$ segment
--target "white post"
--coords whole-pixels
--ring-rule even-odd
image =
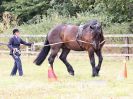
[[[30,47],[26,46],[26,51],[28,57],[29,54],[29,48]],[[26,42],[28,42],[28,37],[26,37]]]

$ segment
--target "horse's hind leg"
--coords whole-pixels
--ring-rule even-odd
[[[62,52],[60,56],[61,57],[59,57],[66,66],[69,73],[69,74],[74,76],[74,72],[73,68],[69,63],[66,58],[67,58],[68,53],[69,55],[70,49],[64,48],[63,50],[62,48]]]
[[[55,47],[51,47],[51,53],[48,59],[50,65],[53,69],[53,65],[55,58],[56,57],[58,52],[59,52],[60,48],[60,47],[59,45]]]

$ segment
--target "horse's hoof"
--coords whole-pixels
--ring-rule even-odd
[[[100,75],[98,74],[94,75],[97,77]]]
[[[93,75],[92,73],[92,77],[95,77],[94,73]]]
[[[69,72],[70,75],[74,76],[74,72]]]
[[[96,69],[97,74],[98,74],[100,70],[97,66]]]
[[[93,74],[92,73],[92,77],[98,77],[100,75],[97,73]]]

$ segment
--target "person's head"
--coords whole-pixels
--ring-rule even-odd
[[[13,35],[19,36],[20,33],[18,29],[14,29],[13,31]]]

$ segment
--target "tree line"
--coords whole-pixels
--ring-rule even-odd
[[[35,23],[37,19],[42,19],[44,15],[48,17],[50,17],[54,11],[60,15],[68,17],[73,17],[73,16],[77,17],[77,13],[82,13],[87,12],[91,14],[97,14],[102,15],[102,14],[106,15],[110,22],[113,23],[132,22],[133,18],[133,0],[0,0],[0,21],[2,21],[2,16],[5,11],[11,12],[15,17],[17,22],[17,25],[20,25],[24,23]]]

